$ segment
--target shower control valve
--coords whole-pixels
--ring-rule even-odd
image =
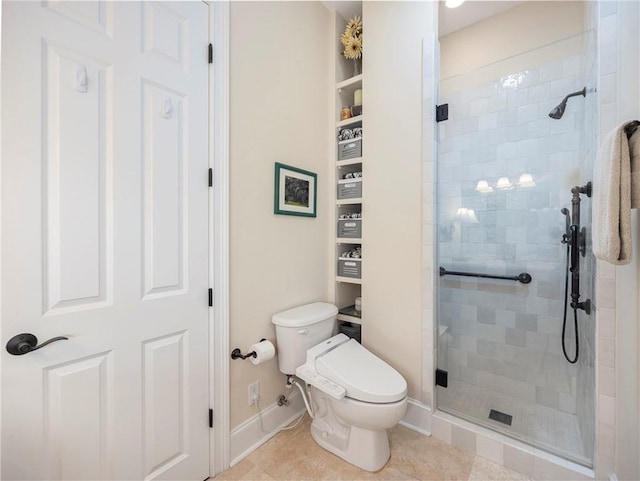
[[[584,310],[586,314],[591,314],[591,299],[587,299],[583,302],[578,302],[574,300],[571,303],[571,308],[574,309],[579,309]]]

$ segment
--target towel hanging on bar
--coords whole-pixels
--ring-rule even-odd
[[[594,167],[593,208],[593,252],[599,258],[618,265],[627,264],[631,261],[632,248],[631,233],[631,218],[630,209],[640,207],[640,128],[640,122],[632,121],[624,123],[608,133],[599,149]]]
[[[625,125],[624,130],[627,136],[627,139],[630,139],[631,137],[636,131],[640,125],[640,121],[636,120],[630,122]]]
[[[625,127],[625,133],[626,133],[629,145],[630,164],[631,174],[631,208],[640,208],[640,129],[638,128],[640,125],[640,121],[636,121],[629,122]]]

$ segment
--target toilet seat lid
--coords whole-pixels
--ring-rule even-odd
[[[316,369],[318,373],[345,388],[347,397],[366,402],[377,403],[389,403],[399,401],[407,395],[407,383],[399,372],[352,339],[351,340],[319,357],[316,361]]]

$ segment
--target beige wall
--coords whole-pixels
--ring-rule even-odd
[[[473,71],[483,66],[526,52],[584,31],[585,27],[584,1],[530,1],[495,16],[440,38],[440,78],[445,79],[464,73]],[[478,39],[483,39],[479,44]],[[526,31],[526,35],[521,34]]]
[[[430,26],[431,10],[428,2],[364,2],[363,17],[366,46],[363,61],[364,150],[365,161],[363,168],[363,342],[366,347],[396,368],[408,380],[410,396],[420,400],[422,365],[421,279],[422,263],[422,212],[421,208],[422,164],[422,40]]]
[[[329,12],[318,2],[231,2],[230,35],[230,348],[238,347],[244,351],[261,337],[276,338],[270,320],[273,313],[305,303],[327,299],[330,264],[327,239],[329,228],[328,193],[329,169],[329,111],[331,104],[327,66],[329,62]],[[273,214],[274,162],[281,162],[318,173],[318,217],[314,219]],[[255,366],[248,361],[232,361],[230,367],[230,412],[232,429],[257,413],[247,402],[247,386],[255,380],[261,380],[261,407],[270,406],[284,389],[285,377],[279,373],[276,360]]]

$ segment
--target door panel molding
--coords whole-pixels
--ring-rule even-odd
[[[104,453],[110,453],[113,400],[113,353],[109,351],[45,368],[43,377],[45,406],[44,419],[44,437],[48,446],[46,465],[48,469],[48,479],[109,479],[113,470],[112,459]],[[78,409],[70,409],[66,399],[73,399],[77,401]],[[82,452],[83,456],[78,456],[77,452]]]
[[[183,331],[178,333],[170,334],[142,343],[142,352],[144,379],[143,402],[143,430],[145,479],[152,479],[179,463],[186,457],[189,450],[188,443],[189,438],[187,372],[188,358],[188,333]]]
[[[44,76],[43,105],[43,192],[44,206],[43,227],[45,268],[44,273],[44,314],[48,315],[100,308],[111,304],[112,295],[113,249],[112,235],[113,189],[112,183],[113,157],[113,77],[112,66],[107,62],[96,60],[43,40],[42,45],[42,69]]]
[[[83,2],[73,2],[57,0],[47,0],[43,2],[43,6],[58,14],[95,31],[103,34],[110,38],[113,36],[113,2],[99,2],[95,3]]]
[[[188,110],[188,97],[184,94],[143,78],[142,87],[142,124],[143,230],[143,293],[145,299],[184,294],[188,289],[188,247],[185,242],[188,232],[188,149],[189,125],[184,112]]]

